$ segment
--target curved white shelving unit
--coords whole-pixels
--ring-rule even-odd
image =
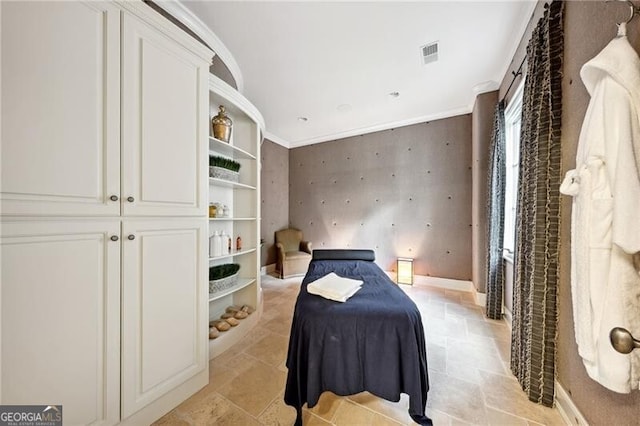
[[[249,185],[237,182],[228,181],[223,179],[217,178],[209,178],[209,180],[210,184],[228,187],[231,188],[254,190],[256,189],[256,186]]]
[[[219,221],[223,222],[226,221],[254,221],[258,219],[255,217],[217,217],[215,218],[209,218],[209,220],[214,222]]]
[[[253,279],[247,279],[239,278],[237,284],[230,288],[216,293],[209,293],[209,302],[211,302],[219,299],[235,292],[252,284],[257,280]]]
[[[245,319],[241,320],[239,325],[221,334],[218,338],[209,341],[209,358],[214,357],[241,340],[258,321],[262,311],[262,298],[260,278],[260,252],[257,248],[260,240],[260,145],[265,122],[254,106],[239,93],[217,77],[210,75],[209,86],[210,97],[209,104],[210,119],[218,113],[219,108],[222,104],[233,123],[229,142],[222,141],[213,137],[209,137],[208,144],[209,155],[229,158],[240,163],[239,182],[233,182],[217,178],[208,178],[209,194],[209,203],[218,203],[229,209],[229,217],[210,218],[208,222],[210,237],[215,231],[231,236],[232,247],[236,247],[236,239],[241,236],[243,250],[235,250],[228,254],[209,258],[210,267],[226,263],[235,263],[240,265],[240,280],[232,288],[209,295],[209,320],[217,320],[229,305],[247,305],[257,308],[255,312]]]
[[[229,143],[220,140],[213,137],[209,137],[209,151],[210,155],[220,155],[228,157],[235,159],[251,159],[255,160],[256,156],[242,149],[229,144]]]
[[[220,256],[212,257],[211,256],[208,261],[221,260],[237,256],[239,256],[255,252],[258,249],[254,248],[249,248],[251,249],[247,249],[238,251],[232,251],[231,253]]]
[[[228,349],[244,337],[258,322],[262,313],[262,305],[253,313],[246,318],[240,321],[239,325],[225,332],[221,332],[219,337],[215,339],[209,340],[209,355],[211,359],[219,355]]]

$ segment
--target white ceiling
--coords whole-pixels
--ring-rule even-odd
[[[535,6],[535,1],[476,1],[404,2],[281,2],[183,1],[184,5],[209,27],[232,54],[242,74],[243,93],[260,111],[265,118],[267,137],[287,147],[295,147],[470,112],[477,93],[496,89],[503,78]],[[439,41],[439,61],[423,66],[420,47],[434,41]],[[400,92],[399,98],[390,97],[390,92]],[[309,121],[301,122],[298,117],[306,117]]]

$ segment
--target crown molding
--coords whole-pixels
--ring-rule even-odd
[[[447,118],[468,114],[472,112],[472,107],[467,106],[435,114],[420,116],[408,119],[348,130],[343,132],[319,136],[295,142],[290,142],[290,148],[299,147],[312,144],[331,141],[381,131],[396,128]]]
[[[225,64],[234,78],[239,92],[242,92],[244,87],[243,77],[239,66],[234,57],[224,44],[207,25],[190,10],[179,0],[156,0],[156,3],[166,11],[185,25],[205,42]]]
[[[264,138],[269,140],[270,141],[282,146],[283,147],[289,149],[291,148],[291,143],[282,138],[270,132],[266,131],[265,130],[264,137]]]

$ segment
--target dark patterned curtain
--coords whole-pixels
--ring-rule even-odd
[[[493,131],[491,139],[489,165],[487,218],[488,216],[487,234],[487,268],[486,316],[491,319],[502,319],[503,290],[504,286],[503,251],[504,216],[506,172],[505,155],[505,130],[504,101],[500,101],[495,109]]]
[[[560,169],[561,80],[563,49],[563,1],[553,1],[547,8],[533,32],[527,48],[527,71],[524,89],[520,153],[516,237],[511,368],[530,400],[551,407],[554,399],[555,345],[557,315],[556,302],[558,274],[559,222],[560,204],[559,187],[561,182]]]

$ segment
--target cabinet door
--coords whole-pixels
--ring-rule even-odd
[[[135,215],[183,215],[202,216],[206,214],[207,154],[207,68],[203,61],[176,42],[131,15],[124,13],[123,48],[123,213],[128,216]]]
[[[207,335],[208,329],[206,265],[207,236],[206,231],[206,219],[134,220],[123,221],[123,268],[122,417],[127,417],[195,375],[207,368]]]
[[[34,223],[3,223],[0,243],[2,252],[0,313],[2,344],[0,355],[1,382],[0,404],[62,404],[64,424],[116,424],[119,420],[120,378],[120,241],[111,241],[110,237],[119,236],[120,226],[118,221],[92,222],[51,222]]]
[[[114,215],[120,212],[120,201],[111,201],[110,196],[120,196],[120,32],[119,11],[112,5],[100,2],[1,2],[1,84],[2,88],[1,173],[1,215]]]

